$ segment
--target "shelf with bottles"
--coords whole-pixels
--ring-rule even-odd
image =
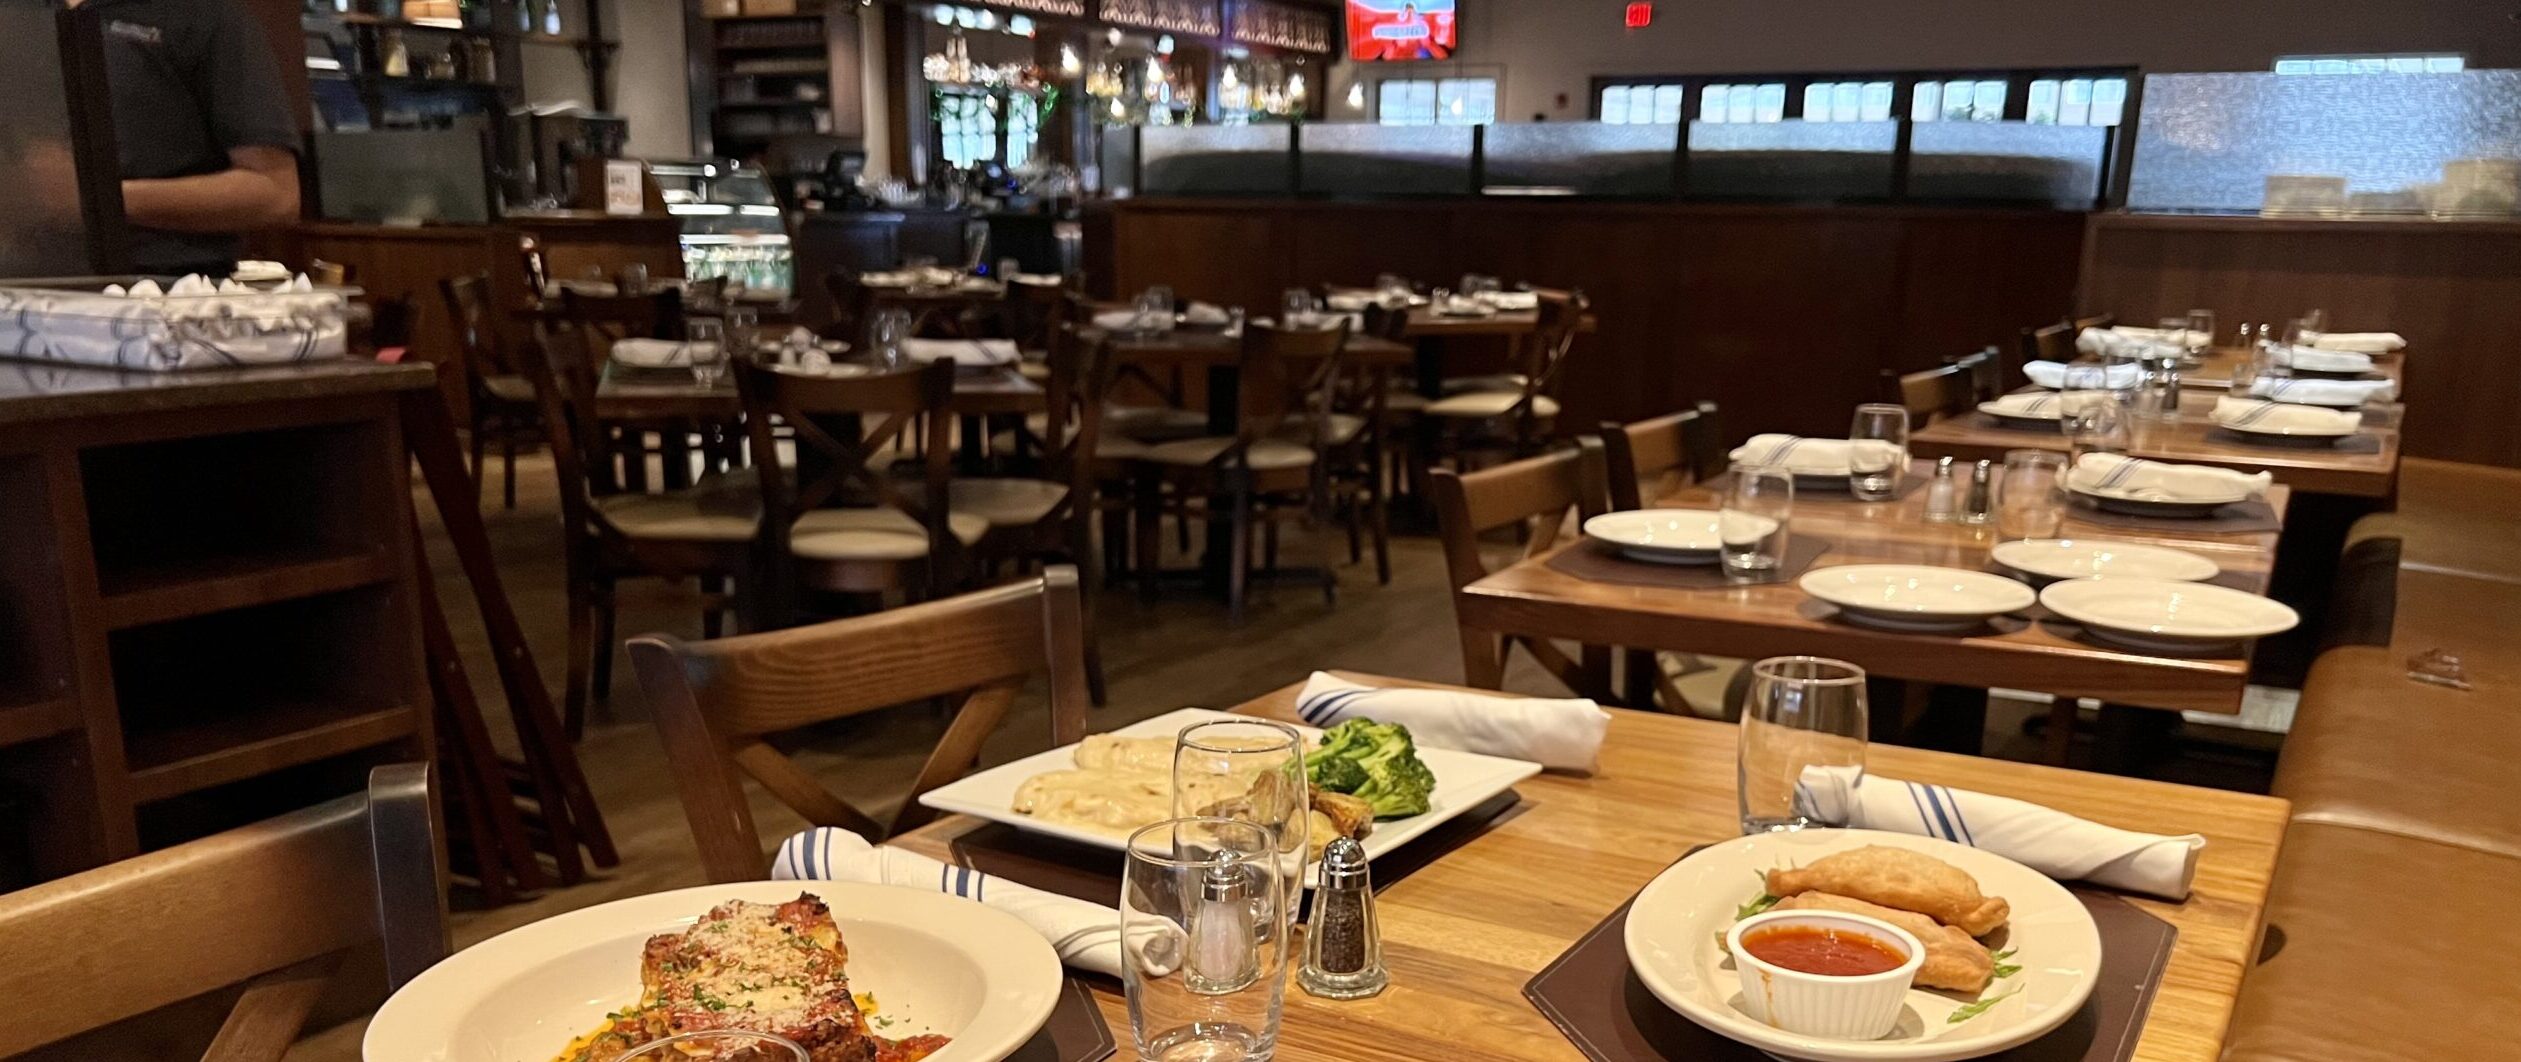
[[[523,44],[578,48],[593,44],[609,48],[619,46],[613,41],[591,41],[575,29],[558,0],[516,0],[512,2],[458,4],[447,0],[431,3],[413,0],[398,4],[388,0],[375,4],[381,10],[360,10],[347,5],[317,1],[302,11],[301,24],[308,32],[323,32],[338,28],[351,28],[372,33],[387,30],[511,40]]]

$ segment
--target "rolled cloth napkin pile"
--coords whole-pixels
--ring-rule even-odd
[[[2270,473],[2245,474],[2228,469],[2150,461],[2113,454],[2091,453],[2080,457],[2066,475],[2066,486],[2075,492],[2164,501],[2216,501],[2257,494],[2273,483]]]
[[[2197,834],[2164,836],[2114,828],[2021,800],[1874,775],[1850,778],[1847,772],[1812,767],[1804,772],[1795,797],[1798,812],[1818,820],[1857,828],[1925,835],[1988,850],[2060,880],[2077,880],[2177,900],[2188,897],[2205,839]]]
[[[1532,761],[1552,769],[1581,772],[1594,771],[1611,716],[1590,699],[1547,699],[1494,696],[1449,689],[1381,688],[1366,686],[1317,670],[1297,697],[1297,714],[1306,725],[1325,728],[1354,717],[1408,727],[1416,744]]]

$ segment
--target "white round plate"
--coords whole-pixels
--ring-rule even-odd
[[[2000,420],[2055,425],[2062,422],[2064,414],[2061,402],[2053,403],[2042,409],[2035,411],[2027,410],[2017,405],[2010,405],[1996,401],[1980,402],[1976,408],[1982,413]]]
[[[2235,417],[2227,417],[2219,411],[2210,415],[2210,419],[2219,427],[2239,433],[2297,439],[2337,439],[2356,434],[2361,426],[2326,428],[2298,426],[2280,426],[2241,422]]]
[[[2098,976],[2102,955],[2098,930],[2083,903],[2049,878],[2002,856],[1935,838],[1865,830],[1816,829],[1748,836],[1706,847],[1665,870],[1638,895],[1627,916],[1624,941],[1633,971],[1655,996],[1683,1016],[1716,1033],[1780,1057],[1821,1062],[1948,1062],[1985,1056],[2026,1043],[2058,1027],[2082,1007]],[[1760,894],[1756,880],[1772,868],[1805,865],[1825,855],[1868,845],[1894,846],[1934,856],[1972,875],[1986,894],[2006,898],[2012,909],[2008,925],[1984,941],[1994,950],[2015,949],[2006,962],[2021,970],[1995,982],[1978,998],[2002,1000],[1957,1024],[1947,1019],[1972,1000],[1954,993],[1912,988],[1899,1023],[1890,1035],[1874,1042],[1826,1039],[1791,1034],[1751,1018],[1740,1009],[1740,978],[1717,939],[1736,919],[1737,908]]]
[[[2037,539],[2003,542],[1992,549],[1992,559],[2009,568],[2048,579],[2133,578],[2180,581],[2201,581],[2215,577],[2221,570],[2213,561],[2185,551],[2127,542],[2074,539]]]
[[[782,904],[808,892],[828,903],[848,951],[847,973],[853,992],[874,994],[888,1039],[931,1033],[953,1038],[930,1062],[996,1062],[1022,1047],[1048,1020],[1063,985],[1060,960],[1045,940],[1012,915],[965,899],[926,890],[831,881],[780,881],[703,886],[614,901],[520,927],[458,952],[405,985],[376,1013],[363,1040],[363,1062],[468,1062],[548,1059],[639,995],[642,948],[649,936],[685,930],[713,906],[732,900]]]
[[[1666,509],[1606,513],[1587,520],[1583,526],[1584,533],[1634,559],[1669,564],[1703,564],[1718,561],[1723,543],[1719,533],[1720,512],[1712,510]],[[1775,529],[1774,521],[1750,516],[1762,526],[1758,532],[1762,538]]]
[[[2030,607],[2038,596],[2025,584],[2002,576],[1962,569],[1908,565],[1849,565],[1816,569],[1803,575],[1797,583],[1806,593],[1834,605],[1854,621],[1901,629],[1942,630],[1976,625],[1991,617]]]
[[[2295,610],[2268,598],[2220,586],[2167,580],[2110,578],[2069,580],[2051,585],[2041,592],[2040,600],[2052,613],[2081,624],[2101,638],[2142,649],[2190,650],[2227,645],[2291,630],[2300,620]]]

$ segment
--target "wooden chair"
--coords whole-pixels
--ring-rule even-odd
[[[192,1056],[223,1062],[282,1059],[339,971],[371,969],[346,958],[382,946],[385,979],[360,994],[369,1007],[448,954],[443,884],[425,764],[400,764],[374,769],[366,795],[342,799],[0,896],[0,983],[17,1013],[0,1027],[0,1056],[18,1059],[96,1060]],[[213,1037],[217,991],[243,985]]]
[[[2025,329],[2021,335],[2024,361],[2048,361],[2068,364],[2077,358],[2076,342],[2078,329],[2070,322],[2062,322],[2034,329]]]
[[[1968,379],[1968,389],[1972,404],[1993,401],[2004,394],[2004,370],[1997,347],[1991,346],[1974,353],[1946,358],[1946,364],[1960,369]]]
[[[1590,302],[1581,292],[1539,292],[1539,325],[1524,345],[1524,368],[1515,377],[1521,385],[1513,390],[1473,391],[1450,395],[1428,404],[1424,414],[1444,427],[1436,436],[1440,455],[1464,456],[1478,450],[1500,450],[1517,458],[1532,454],[1550,433],[1560,408],[1555,393]]]
[[[1625,425],[1604,423],[1600,434],[1607,480],[1607,501],[1612,511],[1638,510],[1700,478],[1695,461],[1700,410],[1694,409]]]
[[[1179,440],[1137,448],[1131,462],[1140,471],[1135,535],[1142,588],[1151,597],[1160,559],[1160,520],[1166,512],[1229,522],[1229,552],[1226,559],[1230,615],[1238,623],[1242,618],[1253,561],[1254,525],[1263,522],[1274,545],[1278,520],[1319,514],[1324,501],[1319,442],[1329,429],[1302,433],[1301,440],[1289,436],[1289,424],[1325,418],[1349,331],[1345,322],[1328,329],[1282,329],[1258,324],[1246,326],[1238,369],[1237,434]],[[1320,574],[1326,602],[1335,599],[1335,572],[1325,563]],[[1220,498],[1228,508],[1223,514],[1213,510]]]
[[[1972,377],[1969,370],[1957,365],[1946,365],[1937,368],[1890,376],[1898,403],[1906,409],[1912,429],[1967,412],[1976,406],[1972,396]]]
[[[1627,425],[1605,423],[1600,438],[1604,453],[1605,495],[1613,511],[1645,509],[1684,487],[1721,475],[1729,462],[1706,432],[1703,422],[1714,418],[1714,402],[1702,402],[1698,408]],[[1735,680],[1742,662],[1693,654],[1631,649],[1622,653],[1623,695],[1630,706],[1659,705],[1665,710],[1717,717],[1724,715]],[[1703,451],[1715,451],[1712,464]]]
[[[635,295],[591,295],[573,288],[563,288],[564,319],[577,340],[575,346],[593,381],[603,372],[614,344],[628,338],[671,339],[681,336],[684,318],[683,294],[671,288]],[[618,482],[629,490],[647,490],[647,457],[658,457],[663,485],[673,489],[692,485],[689,458],[693,424],[680,418],[637,421],[614,421],[603,424],[604,447],[581,452],[588,461],[619,462]],[[657,444],[648,444],[652,433]]]
[[[512,511],[516,506],[515,459],[520,443],[539,443],[542,431],[538,402],[528,376],[514,364],[501,347],[488,274],[480,274],[442,279],[439,287],[457,338],[457,351],[469,400],[470,464],[477,498],[486,479],[485,460],[488,442],[497,439],[503,467],[503,506]]]
[[[1080,595],[1076,569],[1054,565],[1036,578],[923,604],[811,626],[692,644],[657,634],[631,640],[630,653],[656,719],[707,876],[714,882],[756,880],[766,876],[766,854],[738,774],[746,774],[814,825],[845,828],[877,841],[934,819],[917,797],[966,774],[1030,676],[1047,675],[1051,745],[1081,741],[1088,697],[1082,663]],[[895,814],[887,823],[836,796],[769,742],[771,735],[894,705],[958,694],[962,703]]]
[[[1029,477],[957,477],[950,483],[951,510],[981,516],[990,526],[975,551],[990,563],[1010,558],[1027,565],[1056,559],[1076,566],[1084,572],[1085,662],[1094,704],[1104,704],[1105,691],[1093,615],[1100,582],[1091,523],[1101,509],[1097,458],[1105,414],[1104,401],[1113,371],[1108,344],[1088,341],[1064,323],[1049,336],[1044,379],[1045,409],[1037,421],[1029,417],[1004,449],[1016,452],[1035,474]]]
[[[701,579],[704,583],[704,629],[714,637],[728,605],[728,583],[752,577],[752,548],[759,531],[760,501],[753,490],[715,480],[685,489],[653,494],[622,489],[610,460],[609,427],[596,416],[597,370],[583,353],[550,343],[540,359],[529,360],[559,484],[566,556],[568,643],[563,713],[565,731],[572,741],[582,734],[589,703],[609,702],[617,583],[624,578]]]
[[[1504,528],[1516,528],[1525,537],[1520,559],[1538,556],[1557,543],[1569,525],[1605,511],[1607,501],[1600,495],[1605,478],[1601,441],[1585,436],[1572,448],[1465,474],[1442,468],[1431,470],[1431,487],[1458,617],[1462,591],[1491,572],[1481,554],[1480,535]],[[1500,689],[1507,656],[1518,644],[1570,690],[1610,701],[1608,647],[1584,646],[1574,659],[1550,641],[1460,628],[1467,685],[1488,689]]]
[[[940,592],[960,578],[966,553],[991,529],[987,518],[951,509],[954,422],[950,410],[956,367],[942,359],[921,367],[858,377],[814,375],[748,361],[733,362],[755,454],[777,454],[774,421],[794,431],[798,463],[792,468],[770,458],[756,461],[760,505],[764,624],[776,625],[793,613],[786,596],[796,588],[879,596],[895,590],[916,601]],[[912,453],[918,471],[898,483],[890,465],[895,451]]]

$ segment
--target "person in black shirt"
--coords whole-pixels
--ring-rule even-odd
[[[300,209],[296,154],[300,139],[270,46],[238,0],[68,0],[98,18],[102,33],[134,268],[145,273],[226,275],[233,270],[239,246],[238,233],[293,223]]]

